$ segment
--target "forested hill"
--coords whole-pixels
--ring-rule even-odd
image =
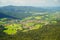
[[[0,13],[0,18],[11,18],[18,19],[12,16],[7,15],[2,13]]]
[[[13,17],[22,19],[22,18],[30,16],[32,16],[32,14],[36,14],[40,13],[38,14],[47,12],[51,13],[52,12],[60,11],[60,7],[38,7],[26,6],[13,6],[9,5],[9,6],[0,7],[0,16],[2,12],[4,14],[10,16],[12,16],[11,19]],[[4,16],[3,14],[2,17]],[[9,18],[9,17],[8,16],[8,18]]]

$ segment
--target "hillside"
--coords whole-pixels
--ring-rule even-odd
[[[23,20],[15,20],[15,19],[11,19],[10,21],[9,19],[5,19],[3,18],[0,20],[0,40],[60,40],[59,36],[60,37],[60,25],[59,25],[60,24],[60,20],[56,20],[56,18],[53,17],[52,19],[52,16],[49,17],[49,16],[46,15],[45,16],[43,15],[43,16],[31,16],[31,17],[24,18]],[[43,18],[45,18],[44,20]],[[44,16],[44,17],[43,16]],[[50,18],[51,17],[51,18]]]
[[[33,14],[37,14],[40,13],[38,14],[42,13],[43,14],[47,12],[48,13],[53,13],[57,11],[59,12],[60,11],[60,7],[47,7],[45,8],[41,7],[37,7],[25,6],[14,6],[10,5],[8,6],[0,7],[0,13],[2,13],[16,18],[20,18],[21,19],[25,17],[32,16]]]
[[[24,6],[13,6],[9,5],[11,6],[0,7],[0,40],[60,40],[60,7],[46,7],[48,8],[44,7],[46,8],[38,7]]]

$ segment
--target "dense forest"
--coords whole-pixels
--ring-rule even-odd
[[[50,8],[41,8],[29,7],[31,6],[27,7],[26,6],[24,7],[19,7],[11,6],[8,6],[0,8],[0,40],[60,40],[60,8],[58,7],[52,8],[54,9]]]

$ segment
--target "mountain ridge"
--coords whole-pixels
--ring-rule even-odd
[[[32,16],[32,14],[38,13],[42,13],[49,12],[49,13],[53,12],[60,11],[60,7],[46,7],[48,8],[44,7],[45,8],[41,7],[37,7],[27,6],[14,6],[10,5],[8,6],[0,7],[0,13],[2,13],[16,18],[23,18],[28,16]]]

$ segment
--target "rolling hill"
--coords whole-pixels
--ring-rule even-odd
[[[34,14],[37,13],[35,14],[42,13],[42,14],[47,12],[49,13],[52,13],[53,11],[53,13],[58,11],[59,12],[60,11],[60,7],[43,7],[45,8],[41,7],[37,7],[27,6],[14,6],[10,5],[8,6],[0,7],[0,15],[2,13],[9,16],[13,16],[11,18],[13,17],[22,19],[22,18],[30,16],[34,16],[31,14]],[[4,16],[3,14],[2,18]]]

